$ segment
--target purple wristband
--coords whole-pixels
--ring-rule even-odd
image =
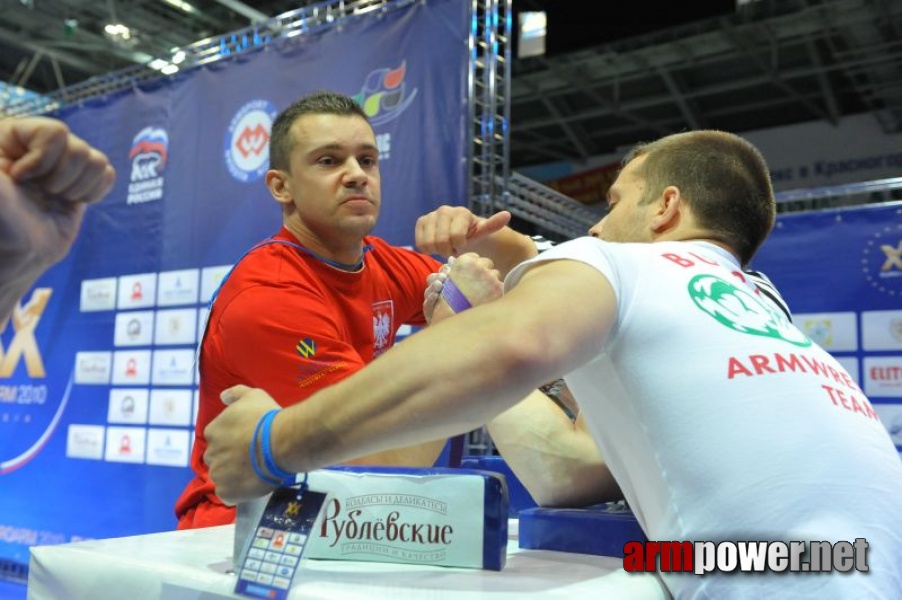
[[[473,307],[469,301],[449,277],[444,282],[442,288],[441,295],[455,313],[458,313]]]

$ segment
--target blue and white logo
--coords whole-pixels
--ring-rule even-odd
[[[267,100],[254,100],[243,105],[232,118],[225,136],[225,160],[230,173],[236,179],[244,183],[249,183],[260,179],[269,167],[269,143],[272,124],[277,114],[275,106]]]

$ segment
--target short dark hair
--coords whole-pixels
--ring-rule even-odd
[[[329,114],[343,116],[358,116],[369,122],[368,118],[364,110],[352,97],[336,92],[324,90],[319,90],[300,98],[279,114],[273,122],[270,141],[270,168],[288,171],[290,167],[290,155],[294,142],[291,132],[291,128],[295,121],[302,116],[313,114]]]
[[[636,145],[624,158],[623,165],[641,156],[645,156],[645,161],[635,173],[645,179],[647,186],[643,201],[649,201],[661,193],[668,185],[678,187],[682,197],[688,201],[699,224],[708,230],[713,238],[723,242],[735,250],[743,266],[749,263],[769,234],[775,222],[776,206],[768,167],[763,157],[756,147],[739,135],[717,130],[697,130],[669,135],[653,142]]]

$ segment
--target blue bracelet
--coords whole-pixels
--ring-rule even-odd
[[[257,423],[252,439],[249,445],[249,454],[252,467],[257,476],[269,485],[279,486],[282,482],[269,476],[262,471],[259,464],[256,451],[259,444],[260,434],[266,415],[263,416]]]
[[[285,471],[278,467],[273,457],[271,443],[271,430],[274,419],[280,409],[274,409],[265,414],[261,419],[262,425],[262,451],[267,470],[280,480],[281,485],[294,485],[296,482],[296,474]]]
[[[469,301],[456,285],[450,277],[444,281],[442,286],[441,295],[455,313],[458,313],[473,307]]]

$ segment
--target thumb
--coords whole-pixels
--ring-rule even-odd
[[[232,387],[228,388],[221,392],[220,397],[224,404],[229,405],[240,399],[253,389],[244,385],[237,385]]]
[[[490,234],[500,230],[508,224],[512,217],[511,213],[508,211],[499,211],[493,215],[479,222],[476,226],[474,234],[478,236]]]

